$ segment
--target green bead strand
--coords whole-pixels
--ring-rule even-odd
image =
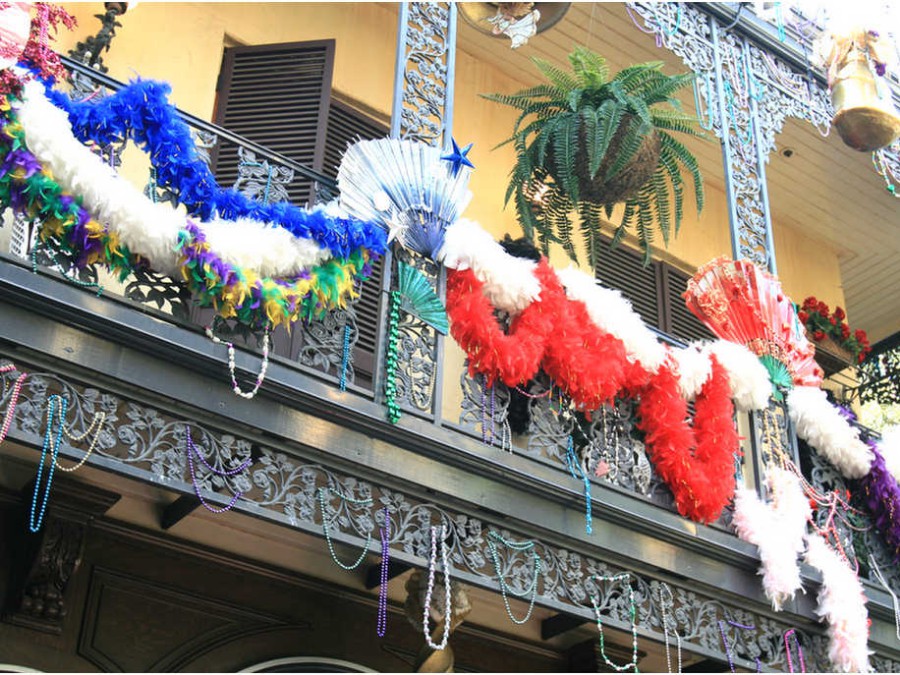
[[[385,360],[385,405],[387,409],[387,418],[390,423],[395,424],[399,421],[401,414],[400,408],[395,399],[396,391],[396,374],[398,359],[398,348],[400,309],[400,293],[397,289],[390,292],[390,303],[388,335],[388,342]]]

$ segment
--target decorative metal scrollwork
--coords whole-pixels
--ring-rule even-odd
[[[75,435],[87,429],[98,410],[107,413],[91,463],[185,493],[192,490],[186,465],[185,430],[189,422],[195,445],[216,473],[197,463],[197,487],[224,500],[237,492],[243,493],[233,508],[321,535],[322,518],[316,494],[321,487],[358,501],[352,505],[345,499],[325,500],[331,539],[362,546],[377,526],[383,525],[383,507],[388,507],[392,548],[419,560],[423,566],[427,560],[431,525],[447,524],[447,544],[454,568],[469,582],[495,589],[499,588],[486,534],[493,530],[507,540],[526,541],[526,533],[515,532],[381,486],[349,476],[319,464],[307,464],[280,451],[196,424],[134,401],[72,383],[53,374],[37,372],[22,363],[29,373],[10,427],[12,436],[38,445],[48,396],[61,392],[70,402],[67,424]],[[733,636],[732,655],[750,665],[758,657],[766,668],[781,669],[785,661],[781,637],[790,623],[771,619],[668,581],[674,602],[670,608],[686,649],[696,645],[707,653],[723,654],[717,622],[728,619],[757,627]],[[618,586],[606,584],[594,588],[587,580],[593,575],[612,575],[624,571],[622,567],[587,557],[578,552],[533,540],[533,550],[541,559],[537,601],[589,616],[588,593],[595,593],[606,621],[619,629],[630,625],[629,609]],[[660,580],[632,572],[639,630],[661,641]],[[517,592],[532,587],[534,566],[524,550],[506,549],[501,562],[507,587]],[[798,629],[809,669],[827,670],[827,640]],[[17,372],[0,373],[0,410],[5,410]],[[217,474],[249,462],[247,470],[226,478]],[[76,453],[64,442],[61,454],[75,457]],[[362,507],[358,502],[371,498],[371,503]]]
[[[284,201],[288,201],[290,197],[288,189],[294,178],[294,171],[288,167],[271,163],[268,159],[257,157],[255,153],[243,147],[238,147],[238,175],[233,188],[248,197],[260,201],[265,204]]]
[[[342,367],[346,364],[345,378],[347,382],[354,382],[354,370],[347,349],[351,355],[359,337],[356,318],[351,306],[346,309],[328,312],[320,319],[300,322],[299,329],[303,338],[298,360],[301,364],[328,373],[333,373],[340,376]],[[349,335],[345,334],[349,327]]]
[[[189,320],[191,296],[185,285],[172,279],[168,276],[156,273],[148,269],[135,269],[126,280],[124,296],[129,299],[144,305],[153,306],[162,311],[182,320]]]
[[[403,409],[423,414],[431,414],[433,410],[438,359],[438,334],[434,328],[409,313],[401,312],[399,332],[397,382],[396,401]],[[441,286],[441,277],[443,270],[434,262],[407,250],[395,246],[394,253],[395,259],[415,268],[437,288]]]
[[[451,30],[451,17],[456,10],[452,3],[436,2],[404,2],[406,26],[401,28],[398,49],[402,49],[405,63],[399,111],[395,100],[395,117],[399,114],[399,120],[395,121],[395,126],[399,123],[398,133],[391,134],[404,139],[421,141],[433,145],[442,145],[444,141],[445,117],[452,109],[452,87],[453,75],[450,65],[455,47],[455,32]]]

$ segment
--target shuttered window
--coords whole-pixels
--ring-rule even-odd
[[[327,140],[326,130],[331,99],[331,88],[335,46],[334,39],[310,42],[225,48],[217,90],[216,124],[314,170],[322,172]],[[231,185],[237,180],[239,160],[236,150],[225,145],[217,148],[213,158],[215,174],[222,185]],[[312,181],[296,175],[288,189],[289,198],[293,203],[306,204],[312,197]]]
[[[596,271],[597,278],[604,286],[621,290],[624,296],[630,300],[635,310],[647,324],[670,336],[686,342],[714,338],[713,334],[688,310],[682,297],[691,276],[663,261],[653,261],[647,266],[643,266],[643,256],[638,252],[621,245],[614,248],[604,246]]]
[[[348,145],[360,139],[373,139],[389,135],[387,126],[332,97],[332,77],[335,49],[335,40],[226,48],[217,87],[216,124],[329,177],[336,178],[340,160]],[[377,362],[377,330],[381,307],[382,266],[380,261],[374,265],[371,277],[362,287],[361,297],[355,305],[359,335],[352,359],[358,385],[369,387]],[[219,185],[233,185],[238,177],[240,159],[235,148],[226,142],[217,146],[212,157],[212,165]],[[289,334],[281,327],[272,336],[272,353],[297,360],[303,345],[302,331],[294,330]],[[315,187],[311,180],[297,175],[286,189],[291,202],[302,206],[314,201]]]

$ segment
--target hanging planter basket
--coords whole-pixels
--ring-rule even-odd
[[[815,359],[818,364],[823,370],[826,378],[830,376],[854,365],[856,361],[850,351],[843,348],[831,337],[827,336],[822,340],[815,340],[811,334],[807,331],[807,338],[815,347]]]
[[[573,260],[578,259],[572,233],[580,233],[589,265],[596,266],[604,233],[616,204],[625,203],[621,218],[616,227],[615,243],[632,227],[649,264],[651,241],[658,232],[666,245],[681,224],[684,195],[682,170],[691,174],[698,211],[703,205],[702,180],[696,158],[672,133],[703,136],[696,126],[696,118],[678,109],[675,91],[692,83],[694,74],[668,76],[662,72],[663,62],[636,63],[611,76],[605,59],[579,46],[570,56],[571,74],[546,61],[535,59],[535,64],[549,82],[511,94],[489,94],[484,97],[521,111],[508,141],[515,143],[516,157],[505,199],[514,202],[526,237],[539,240],[545,252],[551,243],[560,244]]]
[[[659,164],[661,148],[659,136],[655,131],[648,133],[632,158],[617,175],[607,180],[605,176],[610,167],[616,160],[620,152],[621,143],[627,132],[627,122],[623,122],[619,130],[612,138],[606,158],[602,161],[596,174],[591,178],[584,130],[579,133],[579,145],[575,158],[574,169],[578,180],[579,198],[583,201],[602,203],[616,203],[626,201],[636,196],[641,187],[651,179]],[[548,148],[546,165],[548,172],[557,184],[561,184],[560,173],[552,148]]]

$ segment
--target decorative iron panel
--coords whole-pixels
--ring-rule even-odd
[[[508,541],[529,541],[527,535],[368,481],[287,454],[170,414],[165,411],[45,372],[36,372],[22,363],[28,374],[10,425],[10,437],[32,445],[40,444],[47,400],[52,393],[64,395],[69,402],[67,426],[76,437],[88,429],[97,411],[106,413],[90,464],[186,494],[194,491],[186,464],[185,435],[188,424],[195,444],[204,461],[195,466],[197,488],[205,500],[220,507],[241,492],[234,509],[320,535],[324,518],[318,505],[319,490],[326,490],[325,509],[331,539],[376,550],[371,534],[382,524],[384,506],[389,510],[392,555],[424,567],[429,553],[431,525],[447,524],[452,573],[455,579],[494,590],[499,589],[487,534],[494,531]],[[765,616],[677,582],[631,572],[637,610],[636,621],[641,638],[662,641],[660,603],[663,585],[672,590],[674,623],[686,648],[724,661],[719,621],[734,621],[756,627],[729,635],[729,649],[737,665],[752,668],[758,658],[765,668],[782,669],[785,662],[783,633],[791,627],[787,615]],[[591,576],[623,573],[623,568],[569,549],[532,540],[534,552],[542,559],[536,602],[590,619],[589,596],[594,595],[607,624],[620,630],[630,626],[629,607],[618,584],[597,584]],[[532,586],[534,570],[529,551],[500,546],[497,562],[509,590],[521,593]],[[796,629],[810,670],[826,670],[827,639],[802,625]],[[1,373],[0,408],[6,411],[17,372]],[[82,456],[64,441],[60,454],[73,460]],[[247,464],[245,469],[230,476],[218,476]]]

